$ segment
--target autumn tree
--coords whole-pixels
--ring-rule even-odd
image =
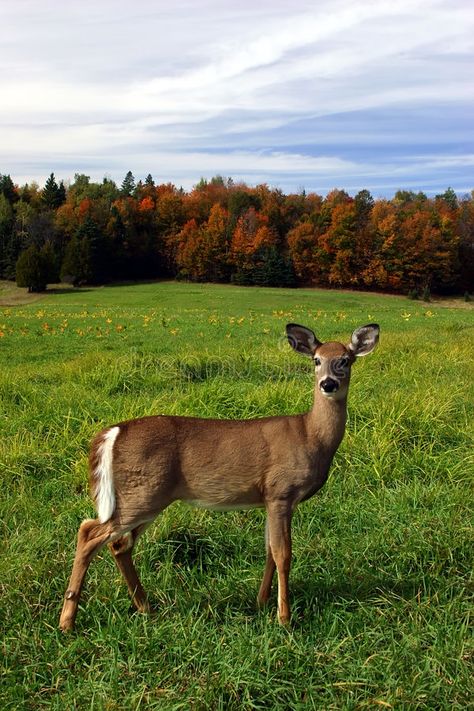
[[[177,268],[179,277],[196,281],[203,281],[205,278],[202,256],[203,250],[203,241],[201,231],[196,220],[193,218],[186,222],[182,229],[175,235],[169,238],[168,242],[175,253],[175,261]]]
[[[202,249],[201,251],[203,271],[206,275],[206,279],[213,282],[218,282],[228,280],[230,273],[229,253],[230,249],[229,220],[228,212],[219,203],[215,203],[210,211],[209,219],[201,228]]]
[[[355,285],[359,283],[356,242],[356,210],[353,202],[346,201],[342,202],[337,201],[334,205],[331,214],[331,223],[328,229],[321,237],[320,242],[329,262],[328,280],[330,284],[336,286]]]
[[[208,220],[213,206],[217,204],[226,209],[228,204],[229,196],[229,191],[227,183],[222,176],[215,176],[209,181],[202,178],[189,194],[185,198],[184,203],[188,219],[195,219],[200,224]]]
[[[289,230],[287,239],[290,256],[293,262],[296,274],[300,283],[323,286],[329,283],[329,272],[331,257],[322,240],[331,223],[331,209],[327,202],[318,195],[311,194],[304,197],[303,209],[304,213],[299,222]]]
[[[284,279],[286,285],[293,282],[293,271],[287,251],[283,250],[281,241],[275,228],[270,226],[268,217],[259,213],[252,206],[239,218],[232,237],[230,255],[234,270],[232,276],[232,281],[237,284],[279,285],[278,278]]]
[[[404,287],[411,290],[435,289],[439,291],[451,286],[455,283],[459,239],[453,227],[451,216],[446,212],[442,215],[427,204],[425,209],[419,209],[404,217],[402,224],[404,239],[402,258]]]
[[[372,252],[362,274],[365,285],[369,287],[387,289],[396,291],[401,289],[403,284],[402,240],[401,223],[397,206],[393,201],[379,200],[371,212],[370,225],[373,242]]]
[[[184,200],[185,196],[183,191],[178,189],[171,184],[157,186],[156,193],[157,229],[165,236],[176,233],[182,228],[186,221],[186,212],[184,204]]]
[[[227,212],[217,203],[212,207],[209,219],[203,225],[199,226],[195,217],[188,220],[182,229],[176,236],[175,241],[177,246],[175,259],[181,277],[196,281],[222,281],[228,274],[229,268],[228,257],[229,247],[227,227]]]
[[[313,224],[308,219],[296,225],[288,234],[288,238],[289,254],[293,263],[296,275],[300,283],[308,285],[318,285],[324,283],[325,279],[325,269],[320,259],[321,253],[318,241],[318,234]]]

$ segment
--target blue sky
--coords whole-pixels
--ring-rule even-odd
[[[304,189],[324,194],[336,186],[352,193],[367,187],[376,196],[391,196],[399,188],[438,193],[450,186],[462,194],[474,188],[473,172],[474,162],[474,4],[467,0],[369,0],[294,1],[156,0],[81,0],[17,0],[0,4],[0,173],[9,173],[18,184],[35,180],[42,184],[50,172],[67,181],[80,171],[99,181],[106,175],[120,183],[128,169],[143,180],[150,171],[156,182],[172,182],[188,189],[202,178],[218,174],[253,184],[264,182],[288,192]]]

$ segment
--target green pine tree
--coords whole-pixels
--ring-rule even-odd
[[[45,184],[45,185],[42,191],[41,198],[43,203],[48,209],[55,210],[65,201],[66,196],[64,184],[61,181],[61,186],[58,185],[55,179],[54,173],[51,173]]]
[[[296,282],[293,267],[291,260],[280,252],[274,245],[262,248],[255,254],[255,265],[252,275],[252,283],[260,286],[293,287]]]
[[[86,239],[80,239],[76,234],[69,242],[66,247],[60,273],[61,281],[71,283],[75,286],[80,286],[90,282],[92,279],[93,273],[90,249],[90,245]]]
[[[18,193],[12,180],[9,175],[0,175],[0,195],[2,195],[12,204],[18,200]]]
[[[4,194],[0,192],[0,276],[4,278],[11,279],[15,279],[15,267],[18,256],[20,250],[18,249],[14,255],[14,259],[11,261],[12,251],[12,244],[14,240],[14,213],[11,204]]]
[[[133,175],[131,171],[128,171],[122,183],[121,187],[121,191],[122,195],[127,197],[132,195],[135,189],[135,180]]]
[[[16,281],[18,286],[27,288],[29,292],[44,292],[51,277],[55,278],[54,265],[54,254],[50,248],[46,249],[45,248],[39,249],[36,245],[32,244],[20,254],[16,266]]]

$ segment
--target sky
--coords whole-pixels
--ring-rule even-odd
[[[368,188],[375,197],[391,197],[399,188],[436,194],[450,187],[462,194],[474,189],[474,3],[470,0],[244,0],[233,2],[222,0],[60,0],[0,0],[0,171],[19,184],[36,180],[41,186],[51,172],[68,183],[78,172],[100,181],[106,176],[120,183],[129,169],[138,181],[151,173],[156,183],[171,182],[188,190],[201,179],[219,175],[253,185],[264,183],[287,192],[315,192],[323,194],[336,187],[352,193]]]

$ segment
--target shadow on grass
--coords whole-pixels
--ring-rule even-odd
[[[197,568],[202,572],[212,571],[217,565],[222,564],[223,559],[235,555],[235,546],[230,543],[221,540],[217,542],[199,534],[186,531],[176,531],[167,538],[160,540],[157,547],[156,556],[152,556],[151,565],[159,564],[164,558],[172,560],[174,564],[188,569]]]
[[[311,618],[318,618],[326,607],[336,605],[343,607],[346,612],[355,611],[363,604],[389,604],[397,599],[412,600],[428,585],[425,577],[419,577],[404,581],[397,581],[387,575],[374,575],[361,570],[359,574],[346,579],[338,579],[337,570],[330,583],[317,576],[306,578],[298,577],[290,578],[290,591],[292,606],[295,611],[292,622],[293,629],[306,625]],[[195,572],[215,577],[225,575],[223,568],[229,560],[236,561],[236,551],[234,543],[220,539],[216,541],[188,531],[178,531],[159,543],[155,554],[150,556],[150,564],[158,568],[165,557],[176,565],[189,571],[190,583]],[[196,606],[204,612],[209,610],[211,604],[213,618],[223,621],[234,613],[257,618],[258,610],[256,603],[257,592],[263,575],[264,557],[262,552],[261,561],[261,571],[251,583],[248,575],[226,595],[216,582],[216,596],[211,601],[203,588],[196,600]],[[270,601],[264,610],[272,611],[277,601],[277,574],[275,573]]]
[[[297,627],[304,624],[309,618],[319,617],[326,607],[336,605],[343,607],[346,612],[355,611],[363,605],[371,605],[378,606],[382,603],[387,604],[398,599],[409,601],[415,599],[420,590],[426,589],[426,579],[418,578],[400,582],[394,580],[389,576],[375,576],[361,572],[359,579],[338,580],[331,584],[323,581],[315,576],[314,579],[307,580],[297,579],[290,582],[290,588],[293,605],[300,611],[299,620],[295,617],[293,626]]]
[[[52,287],[48,287],[46,291],[41,293],[44,294],[50,295],[73,294],[83,294],[92,291],[92,288],[82,287],[76,287],[70,286],[72,287],[57,287],[59,288]]]

